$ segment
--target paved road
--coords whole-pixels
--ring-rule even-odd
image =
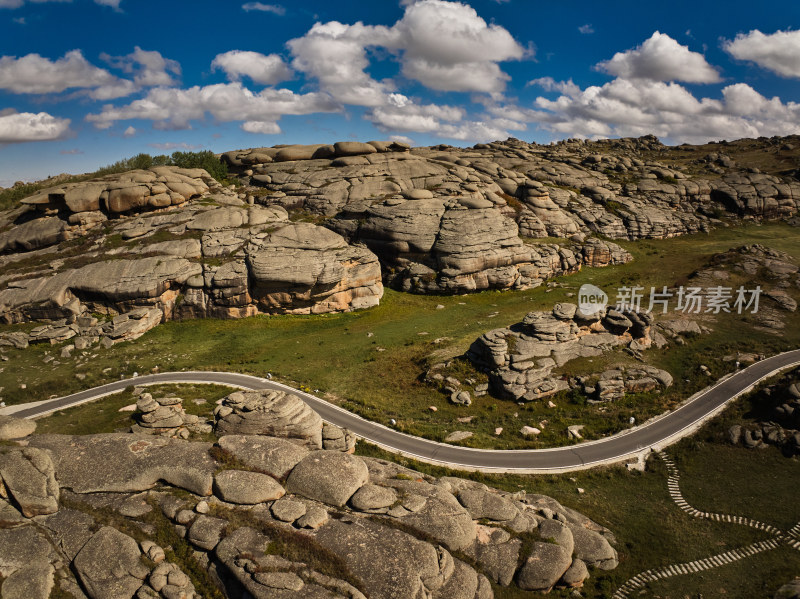
[[[484,450],[453,446],[415,437],[367,420],[307,393],[261,378],[244,374],[220,372],[177,372],[163,373],[122,380],[67,396],[42,402],[14,414],[21,417],[35,417],[119,391],[132,384],[143,385],[163,383],[214,383],[250,389],[280,389],[292,391],[319,413],[324,420],[349,429],[360,437],[392,451],[427,461],[442,463],[454,468],[495,470],[508,472],[521,471],[554,471],[582,469],[603,463],[613,463],[689,432],[702,420],[719,409],[727,402],[777,371],[800,364],[800,348],[762,360],[724,380],[679,408],[652,422],[610,437],[567,447],[536,450]]]

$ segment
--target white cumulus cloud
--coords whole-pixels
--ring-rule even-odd
[[[85,119],[100,129],[106,129],[119,121],[135,119],[152,120],[157,129],[191,129],[191,121],[204,119],[208,113],[217,121],[226,122],[238,121],[275,122],[283,115],[295,115],[319,112],[335,112],[341,110],[341,106],[324,93],[296,94],[290,90],[268,88],[257,94],[245,88],[238,82],[183,89],[169,88],[152,88],[144,98],[136,100],[125,106],[106,105],[99,114],[89,114]]]
[[[507,30],[495,24],[490,25],[471,7],[462,3],[439,0],[423,0],[407,7],[403,18],[393,27],[397,37],[394,48],[402,51],[403,73],[430,88],[445,91],[502,92],[509,77],[498,67],[497,62],[520,59],[525,55],[525,49],[517,43]]]
[[[252,51],[232,50],[216,56],[211,65],[214,70],[219,69],[223,70],[230,81],[237,81],[244,77],[249,77],[253,82],[264,85],[273,85],[291,78],[292,71],[279,55],[275,54],[266,55]]]
[[[270,122],[248,121],[241,124],[241,129],[247,132],[257,134],[265,134],[269,135],[281,133],[281,129],[277,122]]]
[[[176,83],[170,73],[177,76],[181,75],[181,67],[177,61],[165,58],[157,51],[146,51],[135,45],[134,52],[124,56],[111,56],[105,53],[101,54],[100,58],[115,68],[119,69],[126,73],[134,75],[134,82],[136,86],[141,87],[170,86]]]
[[[579,86],[570,79],[567,81],[557,81],[548,76],[529,81],[526,85],[536,85],[541,87],[547,91],[557,91],[568,96],[575,96],[581,91]]]
[[[656,31],[650,38],[636,48],[615,54],[610,60],[601,62],[595,67],[599,70],[624,79],[646,79],[656,81],[681,81],[695,83],[714,83],[720,81],[720,76],[716,69],[708,63],[702,54],[690,51],[688,47],[680,44],[668,35]]]
[[[495,94],[503,92],[509,78],[499,66],[499,62],[524,58],[526,51],[504,27],[487,23],[473,8],[465,4],[440,0],[422,0],[406,4],[404,16],[391,27],[366,25],[360,22],[350,25],[334,21],[316,24],[302,37],[290,41],[288,45],[294,57],[293,67],[320,82],[320,87],[344,103],[375,107],[385,105],[388,94],[394,91],[393,81],[376,81],[367,72],[370,62],[368,49],[381,48],[395,54],[400,62],[403,75],[435,90],[446,91],[481,92]]]
[[[318,80],[321,89],[329,93],[340,102],[364,106],[378,106],[385,102],[386,95],[395,89],[390,82],[379,82],[366,73],[365,69],[369,66],[366,49],[367,45],[385,45],[393,34],[388,28],[381,26],[372,27],[359,23],[348,25],[333,21],[326,23],[317,23],[302,37],[291,40],[287,43],[294,57],[293,64],[294,68]]]
[[[45,112],[35,113],[25,112],[21,113],[6,111],[0,112],[0,144],[4,144],[35,141],[48,141],[60,139],[66,135],[69,130],[70,120],[55,117]]]
[[[539,127],[561,135],[591,138],[654,134],[673,143],[702,143],[712,139],[721,139],[796,134],[800,133],[800,104],[782,101],[778,98],[768,99],[746,84],[740,83],[724,87],[721,99],[704,98],[698,99],[679,83],[637,79],[631,80],[618,78],[602,86],[591,86],[573,95],[563,95],[554,100],[540,97],[536,100],[537,110],[525,112],[526,121],[538,123]]]
[[[21,57],[7,56],[0,57],[0,88],[16,93],[37,94],[58,93],[70,88],[104,88],[115,89],[119,95],[108,94],[108,98],[124,96],[126,84],[106,70],[94,66],[85,59],[80,50],[72,50],[63,57],[53,61],[38,54],[29,54]]]
[[[389,101],[386,105],[374,108],[364,116],[383,131],[424,132],[431,133],[439,131],[443,126],[443,121],[453,122],[463,120],[465,113],[463,109],[451,106],[434,104],[422,105],[417,104],[402,94],[392,94]]]
[[[525,125],[506,118],[489,118],[480,121],[466,120],[466,111],[462,108],[453,106],[432,104],[419,104],[402,94],[392,93],[386,105],[371,109],[364,116],[380,130],[386,132],[396,131],[426,133],[451,139],[477,141],[491,141],[508,137],[507,128],[525,129]]]
[[[781,76],[789,78],[800,78],[800,31],[778,31],[772,34],[765,34],[758,30],[753,30],[746,34],[739,33],[734,40],[726,40],[723,44],[723,49],[736,59],[752,62]]]

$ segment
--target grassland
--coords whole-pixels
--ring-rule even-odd
[[[81,435],[114,432],[127,429],[133,424],[132,411],[123,409],[137,403],[132,386],[124,391],[107,396],[102,399],[59,411],[37,420],[37,432],[41,434],[52,433]],[[185,412],[207,418],[211,418],[215,402],[234,390],[220,385],[198,384],[165,384],[149,386],[146,390],[156,398],[175,396],[184,398],[183,407]]]
[[[667,493],[667,471],[658,457],[648,460],[646,472],[630,472],[617,466],[559,475],[492,475],[454,471],[398,457],[362,441],[356,448],[359,455],[393,460],[435,476],[462,476],[513,492],[521,490],[552,496],[563,504],[577,510],[614,531],[621,564],[611,572],[594,571],[582,593],[587,598],[610,597],[618,586],[644,570],[700,559],[768,538],[763,532],[735,525],[692,518],[677,508]],[[724,414],[669,450],[681,472],[680,486],[687,501],[698,509],[747,516],[787,530],[800,520],[800,504],[796,500],[796,482],[800,473],[800,459],[784,457],[776,447],[754,450],[727,445],[724,432],[730,424],[761,419],[766,395],[759,391],[738,399]],[[791,579],[800,567],[800,551],[785,547],[719,569],[652,583],[639,596],[681,599],[686,596],[724,597],[739,599],[770,597],[780,585]],[[131,413],[117,410],[134,402],[130,388],[121,393],[40,419],[37,433],[65,433],[82,434],[113,431],[131,425]],[[160,385],[147,388],[156,396],[182,396],[186,410],[208,418],[216,400],[231,391],[224,387],[212,385]],[[494,588],[497,599],[522,599],[539,596],[513,588]],[[570,592],[556,589],[550,596],[568,597]]]
[[[484,331],[519,321],[530,310],[549,310],[556,301],[570,301],[581,284],[589,282],[611,291],[622,285],[659,286],[683,282],[688,274],[705,264],[712,254],[747,243],[763,243],[800,258],[800,237],[796,229],[780,223],[720,229],[712,233],[665,240],[623,243],[636,257],[631,264],[584,271],[555,281],[559,286],[520,291],[493,291],[461,296],[434,297],[405,294],[387,290],[380,307],[354,313],[308,316],[266,315],[240,320],[199,320],[165,323],[134,342],[118,344],[107,350],[97,347],[61,360],[59,346],[36,346],[23,350],[6,350],[9,360],[0,364],[0,394],[9,405],[56,396],[152,370],[233,370],[263,376],[271,372],[278,380],[312,389],[327,399],[374,420],[384,422],[394,417],[400,430],[440,440],[455,429],[475,432],[466,445],[502,448],[529,448],[570,443],[565,431],[570,424],[584,424],[587,437],[594,438],[626,428],[630,415],[641,421],[677,403],[733,366],[719,358],[736,350],[775,352],[796,346],[800,338],[800,319],[792,314],[782,338],[753,330],[733,315],[718,319],[714,333],[691,340],[686,346],[645,352],[645,360],[672,372],[677,383],[666,393],[631,397],[623,401],[596,407],[583,406],[566,395],[557,398],[553,410],[540,401],[524,406],[486,396],[479,398],[468,408],[450,404],[446,396],[420,380],[428,365],[461,356]],[[517,430],[526,424],[537,426],[544,420],[549,421],[537,441],[522,439]],[[565,370],[598,366],[590,360],[568,364]],[[619,351],[601,359],[609,363],[629,359]],[[463,416],[475,416],[468,425],[457,421]],[[712,376],[700,372],[700,364],[708,365]],[[47,354],[56,358],[44,366]],[[494,435],[496,426],[504,429],[502,434]]]

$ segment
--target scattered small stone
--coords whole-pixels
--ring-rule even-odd
[[[455,404],[458,405],[470,406],[472,402],[469,392],[465,391],[453,391],[450,397],[450,401]]]
[[[583,438],[580,433],[585,427],[585,425],[572,425],[567,428],[568,435],[572,438],[581,440]]]

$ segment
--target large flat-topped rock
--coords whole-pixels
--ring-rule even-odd
[[[34,436],[31,440],[30,446],[49,450],[59,485],[78,493],[121,492],[143,491],[153,488],[160,480],[200,495],[210,495],[212,491],[213,475],[217,465],[209,455],[210,443],[189,442],[152,436],[118,433],[83,436],[53,435]]]

